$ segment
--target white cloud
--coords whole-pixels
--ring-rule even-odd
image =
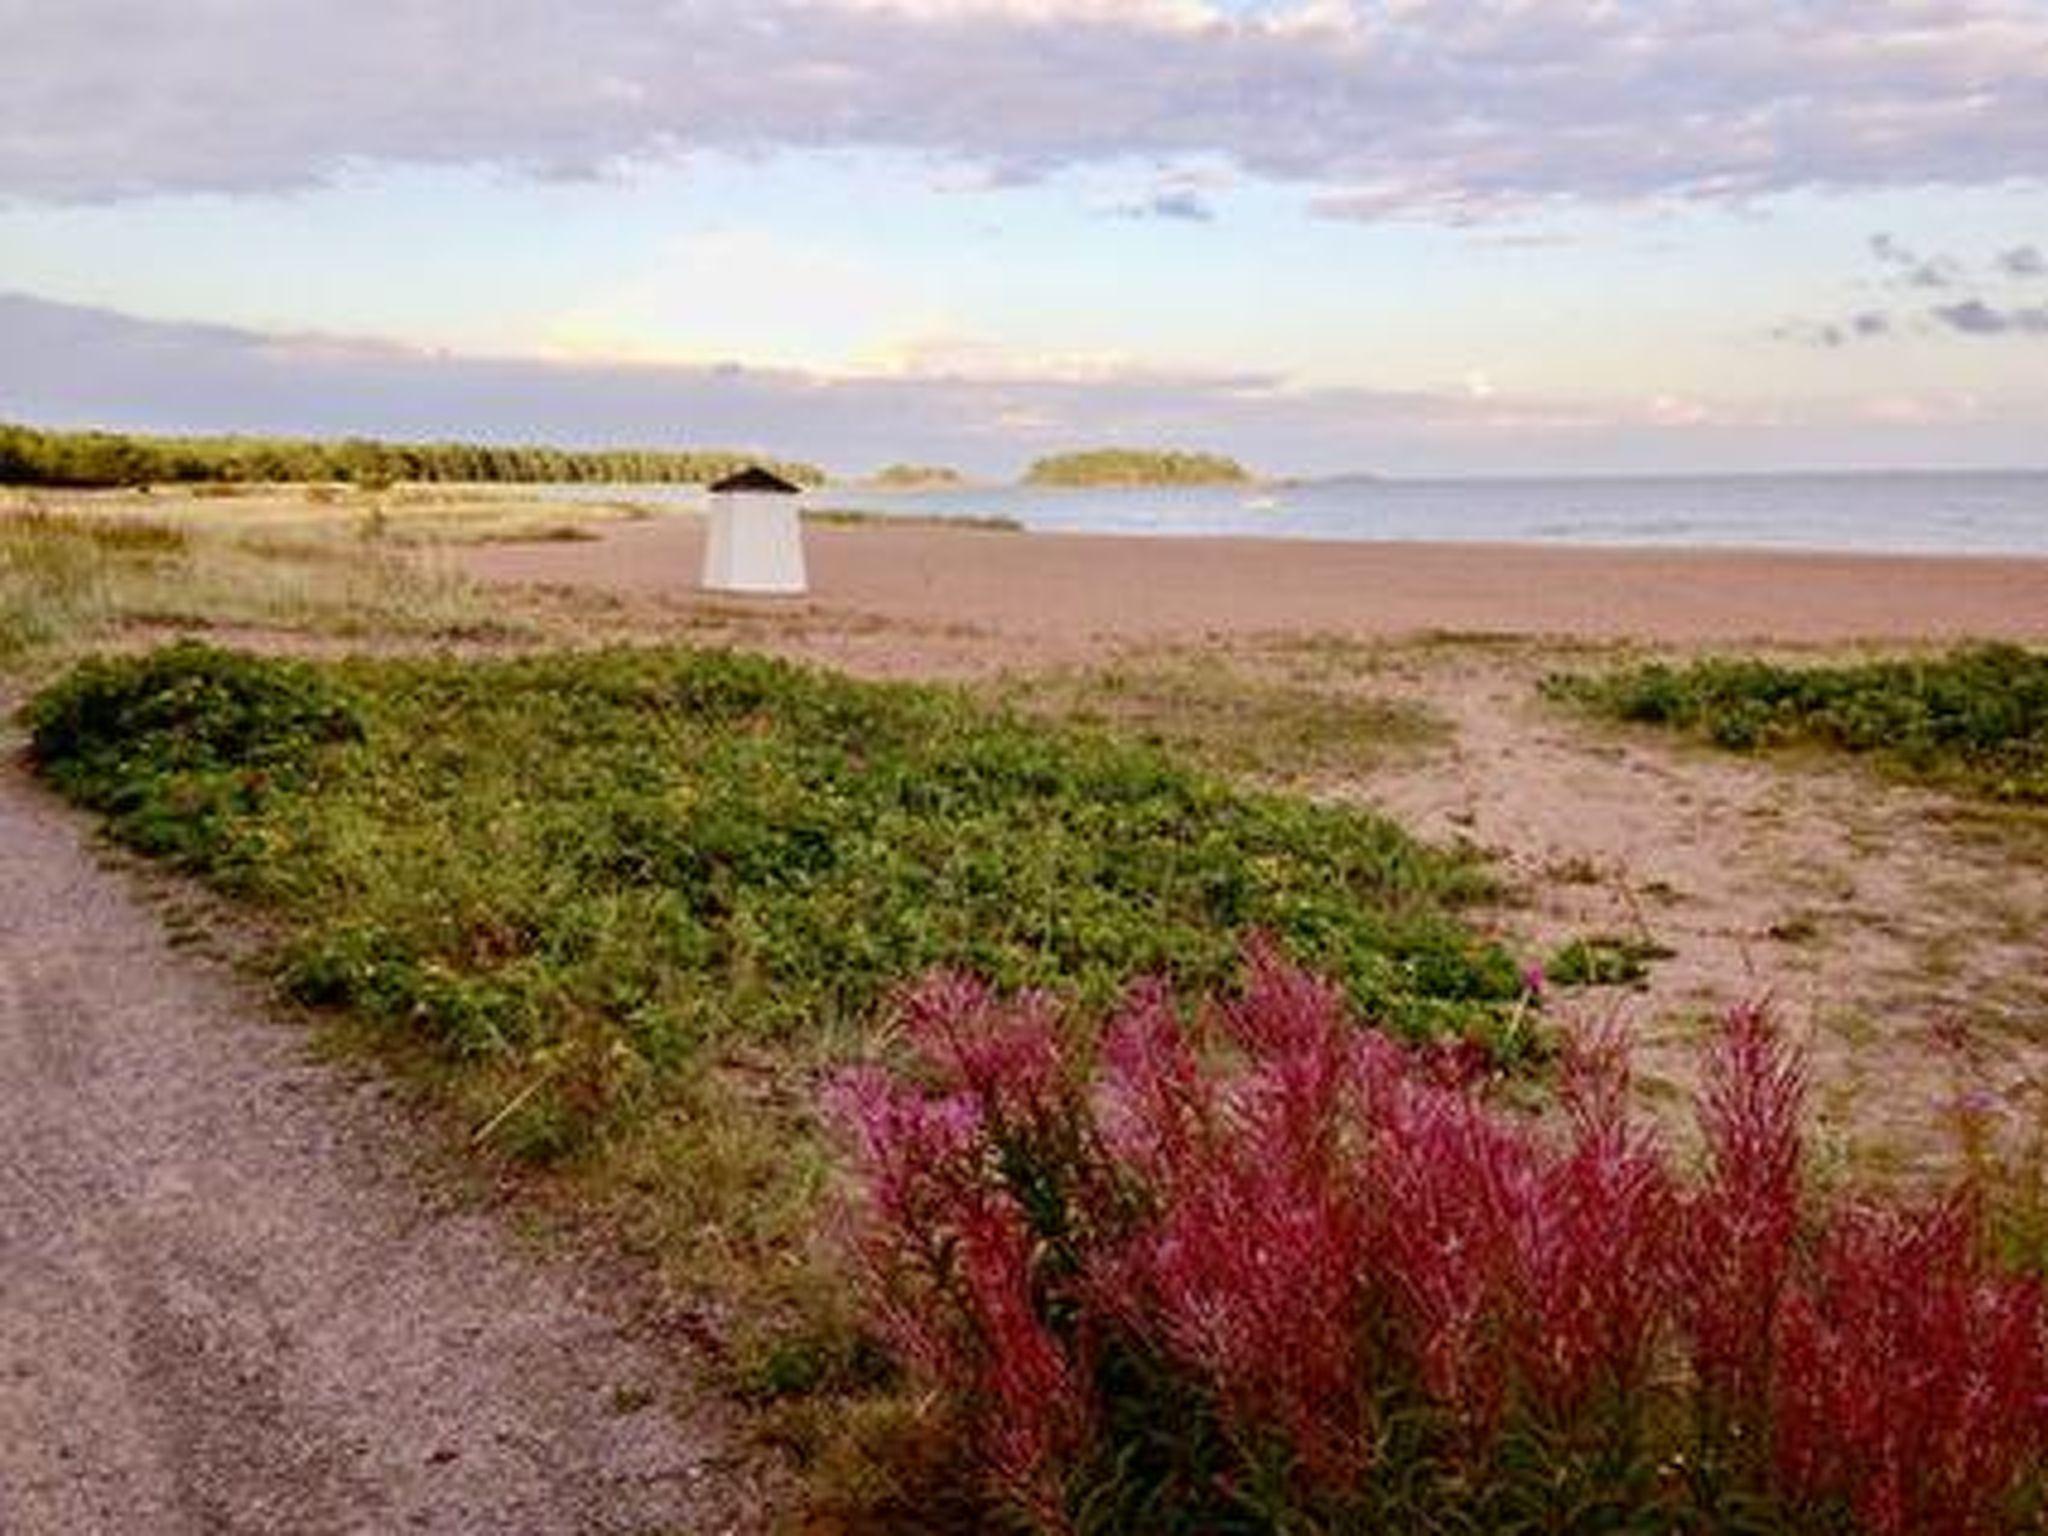
[[[884,14],[920,21],[954,22],[993,19],[1045,26],[1113,24],[1195,30],[1222,22],[1227,14],[1201,0],[810,0],[823,9]]]
[[[843,146],[908,148],[1006,179],[1107,160],[1214,158],[1253,175],[1306,184],[1334,217],[1462,219],[1552,199],[1744,198],[1792,189],[2039,183],[2048,135],[2048,7],[2035,0],[1718,0],[1585,4],[1578,0],[1286,0],[1247,11],[1201,0],[495,0],[0,0],[0,195],[64,201],[194,189],[249,191],[306,186],[365,163],[498,164],[559,176],[705,149],[739,152]]]
[[[766,366],[813,366],[829,371],[847,371],[888,336],[944,322],[906,276],[851,254],[759,229],[728,226],[670,239],[649,266],[609,282],[556,314],[540,327],[551,355],[586,361],[709,362],[736,358]]]

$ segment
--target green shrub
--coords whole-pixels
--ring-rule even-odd
[[[1650,962],[1673,957],[1675,950],[1647,938],[1610,935],[1591,935],[1573,939],[1557,948],[1544,965],[1546,981],[1565,987],[1632,986],[1648,979]]]
[[[1548,692],[1615,718],[1676,728],[1736,752],[1799,745],[1871,756],[1911,776],[2013,801],[2048,802],[2048,654],[2008,645],[1982,645],[1935,658],[1793,668],[1753,660],[1711,659],[1680,667],[1655,663],[1602,676],[1557,676],[1545,683]]]
[[[115,833],[136,848],[194,870],[233,879],[259,859],[258,820],[273,796],[300,788],[324,751],[360,738],[363,724],[353,702],[329,678],[303,664],[261,660],[184,642],[141,659],[89,660],[31,702],[24,712],[37,767],[71,798],[110,815]]]

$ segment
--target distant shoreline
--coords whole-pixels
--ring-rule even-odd
[[[1428,542],[1911,554],[2048,555],[2048,474],[1984,473],[1901,477],[1698,477],[1686,479],[1358,480],[1102,489],[981,485],[911,492],[830,485],[812,501],[850,511],[1006,520],[1032,531],[1202,538],[1243,537],[1330,542]],[[614,496],[654,505],[688,503],[692,493],[655,488],[636,491],[570,490],[564,497]]]

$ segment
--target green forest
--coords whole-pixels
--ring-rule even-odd
[[[1033,463],[1025,478],[1028,485],[1063,487],[1230,484],[1247,482],[1251,477],[1237,460],[1218,454],[1185,451],[1106,448],[1048,456]]]
[[[730,450],[586,449],[454,442],[400,443],[358,438],[327,440],[247,436],[153,437],[94,431],[48,431],[0,423],[0,484],[85,488],[209,482],[276,483],[348,482],[372,488],[400,482],[563,483],[702,483],[757,462],[798,483],[821,484],[824,471],[813,465],[757,458]]]

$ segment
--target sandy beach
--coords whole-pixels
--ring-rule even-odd
[[[964,627],[1052,656],[1125,643],[1172,643],[1289,632],[1383,639],[1433,631],[1681,644],[1759,641],[1789,643],[2048,638],[2048,559],[1650,550],[1520,545],[1354,543],[1036,534],[870,524],[807,531],[812,596],[792,605],[922,627]],[[691,598],[701,557],[702,522],[688,516],[609,526],[595,541],[486,546],[462,554],[463,567],[488,582],[559,584],[644,597]]]

